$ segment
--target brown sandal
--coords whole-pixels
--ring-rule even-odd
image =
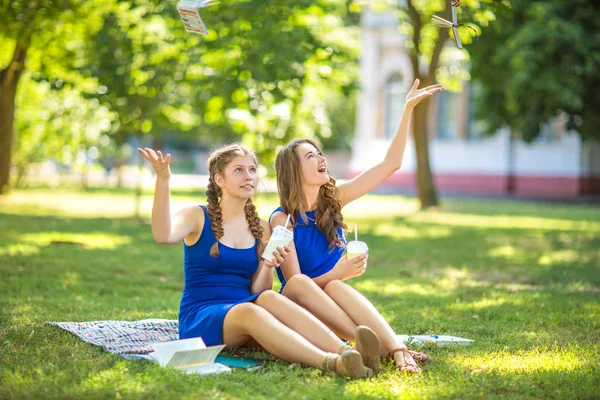
[[[390,358],[395,362],[394,355],[398,352],[402,352],[403,356],[404,362],[400,364],[396,364],[396,369],[401,372],[417,373],[420,372],[420,369],[413,359],[413,364],[407,362],[406,359],[407,355],[412,356],[411,352],[406,348],[399,348],[392,350],[389,354]]]
[[[380,348],[380,342],[373,330],[366,326],[358,326],[355,331],[355,341],[356,349],[361,355],[365,366],[372,369],[375,374],[377,374],[381,371]]]
[[[329,353],[324,356],[322,360],[321,369],[324,371],[331,371],[339,375],[346,376],[353,378],[364,378],[373,376],[373,371],[369,368],[365,367],[362,360],[362,356],[356,350],[346,350],[341,354]],[[343,364],[343,370],[338,370],[337,365],[337,361],[341,356],[342,366]]]
[[[428,362],[427,361],[431,358],[426,353],[409,350],[408,351],[411,355],[415,361],[422,363]]]
[[[407,352],[410,353],[414,360],[420,363],[424,363],[430,360],[430,356],[428,354],[421,352],[413,351],[409,349],[406,349]],[[393,356],[391,352],[387,354],[387,360],[389,361],[393,361]]]

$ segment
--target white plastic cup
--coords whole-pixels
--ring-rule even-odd
[[[368,253],[368,247],[366,243],[361,241],[353,240],[348,243],[346,247],[347,253],[347,259],[350,259],[349,260],[362,255],[363,254]]]
[[[270,238],[261,257],[266,260],[273,262],[276,260],[273,254],[276,251],[277,247],[281,247],[286,246],[293,240],[293,232],[287,229],[280,225],[277,225],[274,229]]]

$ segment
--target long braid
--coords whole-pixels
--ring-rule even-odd
[[[216,241],[210,250],[211,257],[219,257],[218,242],[224,236],[223,217],[220,202],[223,194],[222,189],[218,186],[214,180],[215,175],[219,174],[223,175],[226,167],[231,160],[237,156],[244,156],[251,157],[256,165],[258,164],[255,154],[247,148],[238,144],[232,144],[223,147],[215,151],[209,158],[208,162],[209,178],[209,182],[206,194],[208,202],[207,212],[211,221],[211,228],[216,239]],[[263,230],[260,224],[260,220],[251,199],[248,199],[245,208],[245,215],[252,235],[258,240],[257,251],[259,258],[264,247],[262,240]]]
[[[206,194],[208,201],[207,211],[211,221],[211,228],[216,239],[216,241],[210,250],[210,255],[215,258],[219,257],[218,243],[219,239],[223,237],[224,233],[222,217],[222,211],[220,205],[221,189],[214,181],[212,175],[209,179],[208,187]]]
[[[252,199],[248,199],[248,200],[245,206],[245,213],[246,219],[249,225],[250,230],[254,237],[254,238],[258,240],[257,249],[257,254],[260,260],[260,258],[264,249],[263,238],[263,229],[260,223],[260,219],[256,210],[256,206],[252,203]]]

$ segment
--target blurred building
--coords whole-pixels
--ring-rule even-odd
[[[533,144],[527,144],[518,139],[512,139],[508,131],[500,131],[492,137],[485,137],[481,125],[474,118],[475,103],[472,94],[478,88],[465,84],[461,93],[442,92],[433,96],[429,115],[432,134],[430,138],[430,161],[437,188],[443,193],[494,195],[514,195],[524,197],[571,199],[590,194],[600,194],[600,144],[596,142],[582,142],[578,134],[564,130],[564,117],[559,116],[542,128],[538,139]],[[405,97],[413,82],[411,63],[394,15],[365,11],[362,17],[361,91],[359,95],[356,132],[348,175],[352,177],[379,161],[386,152],[402,112]],[[386,181],[385,187],[413,191],[416,184],[416,156],[413,143],[410,137],[401,169]]]

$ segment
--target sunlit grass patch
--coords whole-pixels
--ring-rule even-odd
[[[566,219],[555,219],[520,216],[508,216],[504,215],[490,216],[471,214],[454,214],[446,212],[429,212],[425,213],[418,213],[406,218],[410,221],[415,222],[440,224],[450,226],[473,227],[478,227],[488,229],[508,229],[558,231],[587,231],[600,232],[600,222],[592,221],[574,221]]]
[[[554,347],[550,348],[536,348],[525,351],[524,350],[511,352],[504,350],[500,350],[484,354],[477,356],[470,353],[468,356],[457,354],[449,359],[449,361],[468,369],[473,373],[480,373],[484,372],[502,375],[507,375],[513,373],[530,373],[544,371],[556,371],[567,372],[576,370],[589,365],[589,362],[577,348],[567,348]]]
[[[91,249],[113,249],[117,247],[130,244],[133,241],[131,237],[101,232],[91,233],[77,233],[55,232],[44,232],[42,233],[34,233],[19,235],[18,240],[24,242],[34,243],[38,246],[80,246]]]
[[[471,346],[424,347],[433,358],[416,377],[397,373],[390,362],[384,362],[383,373],[371,380],[352,381],[312,369],[284,363],[257,352],[270,361],[261,370],[214,376],[188,376],[141,361],[133,362],[108,353],[54,327],[44,325],[45,321],[137,320],[152,318],[176,319],[183,286],[182,246],[159,246],[153,241],[150,224],[133,220],[133,192],[104,190],[27,190],[0,197],[0,398],[282,398],[356,399],[487,398],[594,398],[600,385],[600,303],[597,298],[600,292],[600,211],[588,206],[493,200],[445,199],[440,209],[420,212],[416,200],[400,196],[366,196],[343,210],[346,223],[358,225],[360,238],[370,244],[369,265],[364,276],[346,281],[372,301],[399,334],[446,334],[475,339]],[[201,192],[174,191],[172,211],[185,206],[206,203]],[[275,194],[261,194],[256,203],[261,217],[268,218],[278,203]],[[141,215],[149,222],[152,194],[144,193]]]

